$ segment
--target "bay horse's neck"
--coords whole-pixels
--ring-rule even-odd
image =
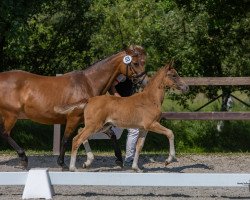
[[[99,62],[96,63],[89,68],[83,71],[84,75],[87,77],[89,82],[91,82],[91,85],[95,85],[94,89],[93,87],[94,96],[96,95],[105,94],[111,86],[111,85],[116,78],[121,72],[120,71],[120,66],[122,63],[124,52],[120,52],[116,54]]]
[[[165,74],[164,70],[159,70],[151,79],[146,87],[144,88],[143,93],[147,93],[147,95],[152,102],[158,107],[162,107],[161,106],[163,102],[165,93],[164,80]]]

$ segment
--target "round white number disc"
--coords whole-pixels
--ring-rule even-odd
[[[129,55],[125,55],[127,56],[124,56],[123,61],[126,65],[127,64],[131,63],[132,59],[133,58]]]

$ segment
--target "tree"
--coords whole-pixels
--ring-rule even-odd
[[[10,28],[5,39],[3,55],[4,65],[9,69],[21,69],[35,73],[46,75],[54,75],[57,73],[63,73],[75,69],[80,69],[86,67],[90,62],[88,50],[90,49],[89,41],[92,33],[98,29],[98,19],[88,11],[91,4],[91,2],[82,0],[82,1],[57,0],[55,1],[43,1],[40,5],[36,5],[33,10],[29,7],[22,7],[22,12],[27,13],[27,17],[19,17],[21,18],[18,22],[10,22]],[[9,15],[13,16],[17,21],[17,17],[9,13]]]

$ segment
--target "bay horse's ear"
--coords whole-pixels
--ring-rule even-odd
[[[125,49],[126,54],[131,55],[134,53],[135,47],[134,45],[131,45]]]
[[[172,58],[169,64],[170,69],[173,68],[174,64],[174,60]]]

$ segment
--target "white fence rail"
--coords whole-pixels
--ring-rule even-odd
[[[28,172],[0,172],[0,185],[25,185],[22,199],[41,198],[52,199],[54,193],[52,185],[84,185],[107,186],[146,186],[191,187],[249,187],[249,193],[250,191],[250,174],[246,173],[242,174],[238,173],[170,173],[122,173],[100,172],[48,172],[47,169],[32,169]]]

